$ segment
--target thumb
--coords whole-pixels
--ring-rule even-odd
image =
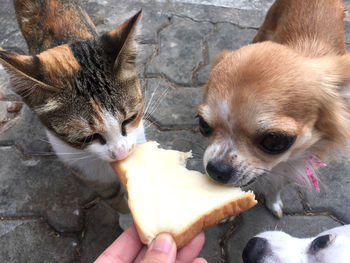
[[[163,233],[159,235],[153,240],[144,257],[141,261],[140,263],[175,263],[176,257],[176,245],[172,237],[168,234]]]

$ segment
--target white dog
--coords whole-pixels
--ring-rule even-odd
[[[242,255],[244,263],[350,263],[350,225],[344,225],[346,226],[337,227],[321,233],[315,237],[311,238],[295,238],[283,232],[277,231],[270,231],[262,233],[249,240],[244,250]]]

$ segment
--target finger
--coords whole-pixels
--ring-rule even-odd
[[[182,263],[187,263],[191,262],[197,257],[199,253],[202,248],[205,241],[205,236],[203,232],[201,232],[184,247],[179,250],[177,256],[177,262]]]
[[[156,238],[151,244],[145,255],[145,257],[139,262],[142,263],[174,263],[176,258],[176,245],[171,235],[167,234],[161,234],[156,237]]]
[[[191,262],[193,263],[209,263],[203,258],[196,258],[196,259]]]
[[[112,263],[116,262],[120,263],[124,263],[132,262],[135,258],[142,247],[142,243],[140,242],[138,234],[134,225],[133,224],[119,236],[117,240],[112,243],[98,258],[94,263]]]
[[[138,255],[134,261],[133,263],[139,263],[144,257],[147,251],[147,247],[145,245],[140,251]]]

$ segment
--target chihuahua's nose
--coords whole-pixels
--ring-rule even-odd
[[[206,170],[208,174],[212,179],[216,181],[224,184],[228,182],[232,177],[236,175],[237,171],[233,166],[226,164],[222,162],[218,162],[211,160],[210,160],[206,166]]]
[[[250,239],[247,244],[243,251],[242,255],[243,261],[245,263],[259,263],[261,259],[262,259],[267,247],[268,243],[266,239],[258,237],[253,237],[255,238]]]

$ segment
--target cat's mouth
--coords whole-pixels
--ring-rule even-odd
[[[135,149],[135,144],[133,144],[128,151],[124,151],[120,153],[120,152],[117,154],[113,153],[112,157],[113,161],[120,161],[126,159]]]

